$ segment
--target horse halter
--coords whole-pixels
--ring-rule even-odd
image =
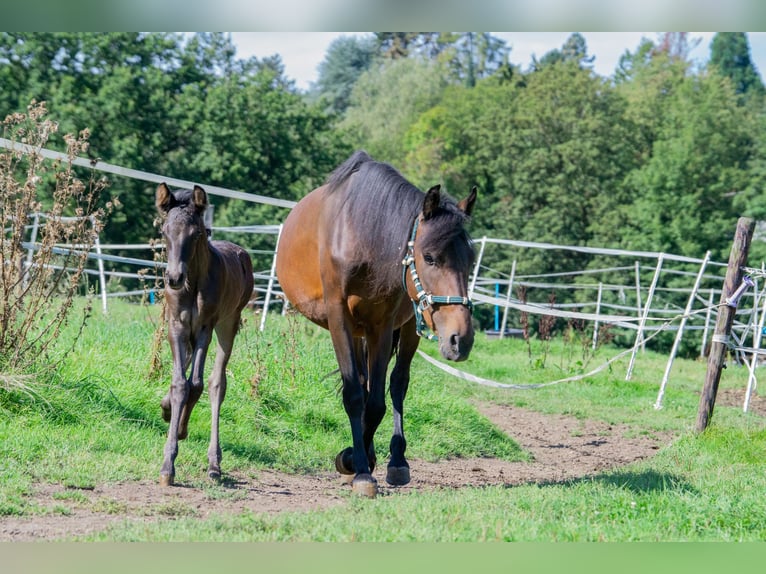
[[[421,282],[415,266],[414,244],[419,222],[419,216],[415,218],[410,239],[407,244],[407,252],[403,262],[402,282],[405,292],[407,292],[406,273],[408,269],[417,293],[417,300],[411,298],[416,320],[416,331],[418,335],[429,340],[438,340],[437,336],[430,330],[425,322],[423,312],[434,304],[457,304],[466,306],[471,314],[474,306],[468,297],[456,296],[446,296],[434,295],[424,289]]]

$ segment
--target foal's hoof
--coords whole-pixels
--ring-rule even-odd
[[[360,474],[355,476],[351,483],[352,490],[355,494],[369,498],[375,498],[378,492],[377,482],[376,479],[369,474]]]
[[[213,470],[209,470],[208,473],[208,478],[213,481],[217,482],[221,480],[221,472],[219,471]]]
[[[410,481],[410,469],[406,466],[394,467],[390,465],[387,469],[386,482],[391,485],[398,486],[402,486],[408,484]]]
[[[160,476],[160,486],[166,487],[171,486],[174,484],[174,475],[170,475],[162,474]]]

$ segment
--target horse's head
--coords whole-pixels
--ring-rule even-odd
[[[190,268],[190,262],[202,240],[206,243],[206,231],[203,216],[208,204],[206,192],[200,187],[195,185],[193,190],[180,190],[173,193],[164,182],[157,187],[155,198],[155,204],[159,212],[163,217],[162,233],[165,241],[167,256],[166,283],[171,289],[180,289],[188,280]]]
[[[409,250],[413,265],[409,265],[409,278],[405,279],[408,293],[419,309],[427,326],[438,336],[440,353],[448,360],[461,361],[467,358],[472,348],[474,337],[471,314],[472,306],[468,298],[468,280],[474,261],[473,245],[463,225],[471,213],[477,196],[475,186],[465,199],[457,203],[441,196],[439,186],[434,186],[428,191],[425,197],[421,214],[417,217],[412,244]]]

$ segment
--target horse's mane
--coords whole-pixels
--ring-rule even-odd
[[[342,193],[346,195],[342,204],[359,229],[364,230],[357,239],[365,242],[363,248],[369,252],[372,265],[370,271],[372,281],[379,285],[391,285],[392,280],[401,282],[401,264],[415,219],[422,210],[425,194],[410,182],[389,164],[373,160],[365,151],[358,151],[332,172],[327,181],[328,192],[332,194]],[[458,207],[452,198],[442,193],[441,204],[434,221],[439,221],[439,225],[429,226],[433,231],[422,238],[424,248],[438,252],[459,235],[469,239],[463,227],[467,217]],[[472,252],[466,255],[472,257]]]

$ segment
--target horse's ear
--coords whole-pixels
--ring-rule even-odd
[[[200,213],[204,212],[208,205],[208,200],[207,195],[203,188],[199,186],[195,185],[193,190],[192,197],[194,205],[198,212]]]
[[[471,215],[477,196],[477,187],[473,186],[468,196],[457,204],[459,209],[469,216]]]
[[[424,220],[428,220],[435,214],[439,207],[440,203],[440,185],[437,184],[428,190],[425,197],[422,211]]]
[[[157,188],[155,194],[155,205],[159,212],[163,214],[167,214],[171,207],[173,197],[167,185],[163,181]]]

